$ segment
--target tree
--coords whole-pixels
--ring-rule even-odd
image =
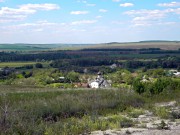
[[[141,79],[136,79],[133,83],[133,87],[135,91],[139,94],[141,94],[145,92],[145,87],[144,83],[139,80]]]
[[[67,78],[71,83],[74,82],[79,82],[79,73],[72,71],[67,74]]]
[[[173,87],[174,83],[173,82],[170,78],[158,78],[157,80],[153,85],[153,93],[151,94],[158,94],[162,92],[168,88],[166,87],[171,87],[171,89],[176,89],[174,88]]]

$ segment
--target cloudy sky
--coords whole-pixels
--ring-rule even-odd
[[[173,1],[171,0],[0,0],[0,43],[94,43],[117,42],[127,42],[147,40],[180,40],[180,0]]]

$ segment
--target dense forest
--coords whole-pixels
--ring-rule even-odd
[[[20,52],[0,52],[0,61],[2,62],[25,61],[34,61],[39,62],[46,61],[50,61],[50,66],[54,68],[62,68],[60,69],[69,71],[73,69],[78,72],[83,72],[83,68],[85,67],[94,68],[104,66],[109,66],[115,63],[116,64],[121,68],[134,69],[145,67],[146,69],[157,68],[159,67],[164,68],[179,68],[180,62],[180,50],[162,50],[158,48],[140,49],[120,49],[116,48],[118,49],[90,49],[74,50],[54,51],[32,52],[27,53],[29,52],[24,53]]]

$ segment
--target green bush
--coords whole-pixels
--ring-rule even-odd
[[[170,115],[170,114],[166,108],[164,107],[156,107],[154,110],[155,115],[156,115],[161,118],[166,119],[168,119]]]
[[[49,85],[52,87],[55,88],[73,88],[72,84],[66,83],[53,83]]]
[[[43,68],[43,65],[40,63],[36,63],[35,66],[37,68]]]
[[[133,83],[133,87],[135,91],[139,94],[140,94],[144,93],[146,88],[145,84],[138,79],[136,79]]]
[[[141,80],[137,79],[133,82],[133,87],[135,91],[139,94],[147,93],[144,95],[156,95],[166,91],[167,92],[172,92],[173,90],[180,89],[180,86],[178,81],[176,80],[172,80],[171,78],[165,77],[163,78],[159,78],[154,82],[141,82]]]

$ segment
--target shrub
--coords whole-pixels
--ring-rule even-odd
[[[169,118],[170,114],[166,108],[164,107],[156,107],[154,111],[157,116],[161,118],[165,119]]]
[[[133,87],[135,91],[139,94],[141,94],[145,92],[145,86],[143,82],[142,82],[138,79],[133,82]]]
[[[171,112],[171,117],[174,119],[180,119],[180,111],[175,111]]]
[[[37,68],[43,68],[43,65],[40,63],[36,63],[35,66]]]
[[[144,110],[131,107],[129,108],[125,111],[130,117],[136,118],[140,115],[144,114]]]
[[[121,129],[122,128],[126,128],[134,126],[134,122],[132,120],[125,118],[124,120],[120,122]]]

